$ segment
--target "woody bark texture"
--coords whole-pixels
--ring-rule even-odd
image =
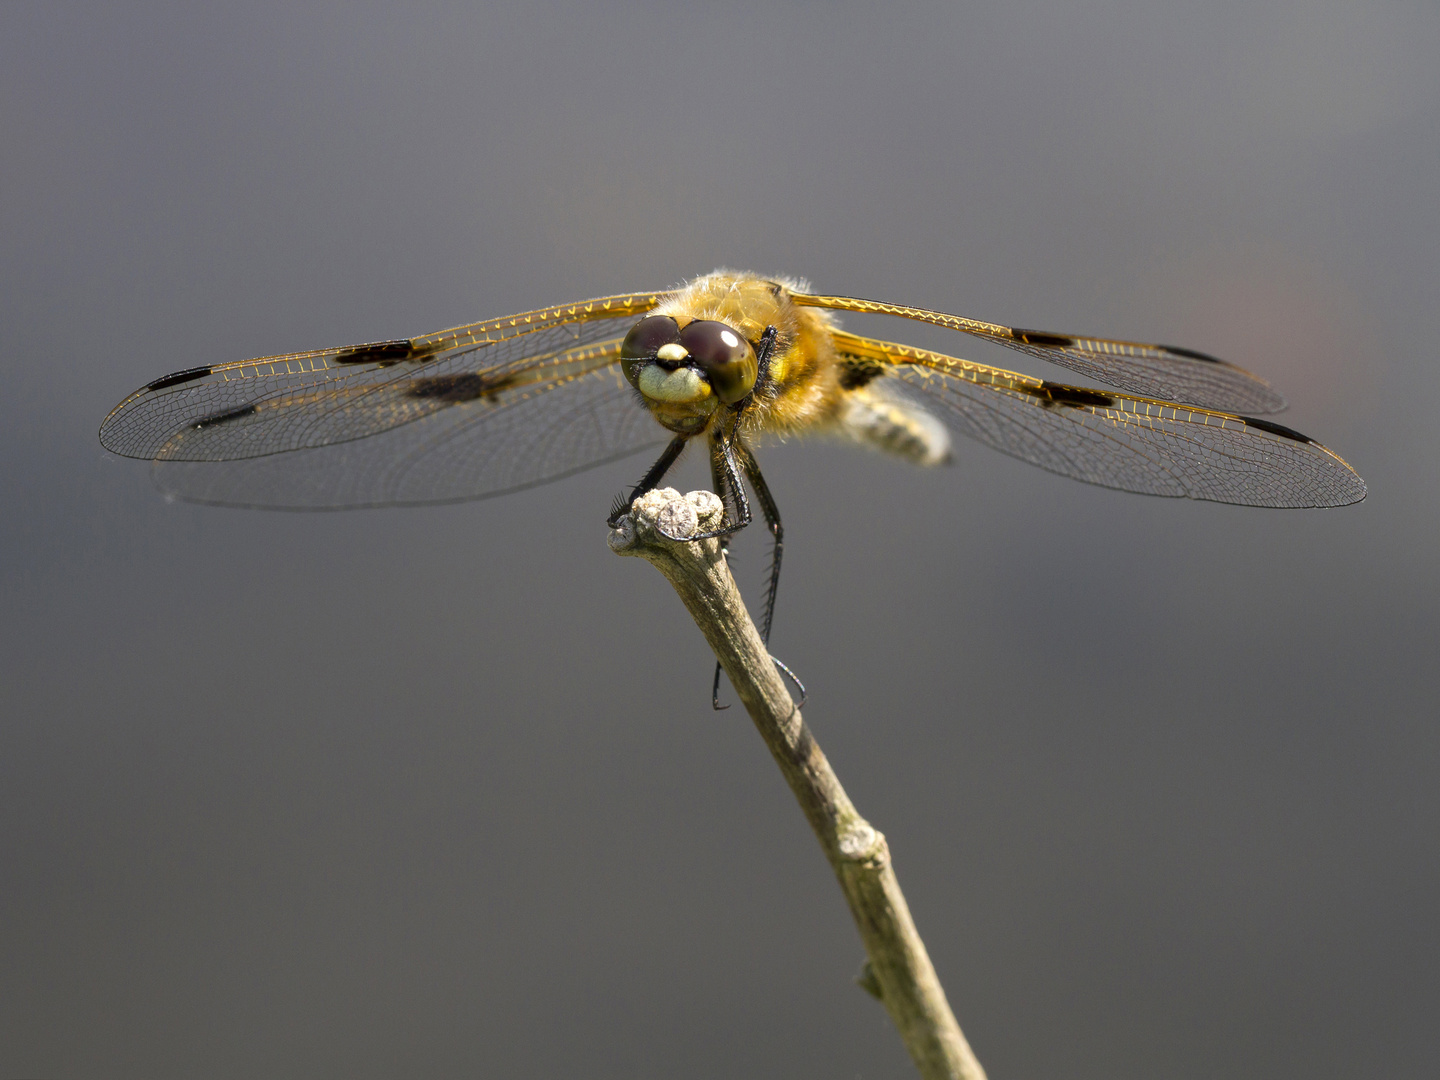
[[[681,538],[716,527],[724,512],[719,499],[710,492],[681,493],[661,488],[638,499],[610,535],[609,545],[617,554],[641,556],[656,566],[673,586],[710,645],[801,806],[838,879],[869,957],[861,984],[882,1001],[923,1078],[984,1080],[985,1074],[956,1022],[898,884],[885,838],[859,815],[805,724],[744,605],[717,540],[686,541]]]

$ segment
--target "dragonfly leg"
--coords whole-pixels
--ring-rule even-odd
[[[770,325],[762,334],[757,351],[757,375],[755,385],[755,390],[764,390],[767,386],[769,379],[769,366],[778,335],[777,327]]]
[[[724,481],[719,486],[726,490],[716,492],[725,507],[721,525],[716,528],[697,533],[690,536],[672,538],[694,541],[718,537],[725,538],[750,524],[752,517],[749,504],[740,475],[734,447],[739,444],[737,438],[721,429],[718,435],[712,435],[710,443],[712,478],[720,478]],[[734,500],[734,516],[730,503],[726,501],[727,492]]]
[[[725,517],[730,518],[732,504],[735,509],[735,519],[728,525],[693,538],[698,539],[708,536],[719,536],[723,555],[728,558],[728,543],[730,535],[751,522],[751,513],[730,441],[723,432],[711,442],[711,463],[712,482],[725,510]],[[729,705],[721,705],[718,698],[721,666],[717,660],[712,681],[712,708],[717,711],[728,709]]]
[[[760,630],[762,639],[767,645],[773,622],[783,551],[783,527],[777,505],[753,455],[745,445],[737,442],[731,454],[750,482],[773,540],[772,557]],[[802,708],[807,698],[807,692],[803,683],[786,664],[772,656],[772,660],[778,669],[793,682],[799,693],[796,708]],[[743,487],[737,478],[732,479],[720,471],[716,466],[714,474],[718,495],[723,479],[726,486],[733,485],[743,499]],[[712,708],[718,711],[727,708],[719,703],[718,696],[721,666],[717,663],[712,684]],[[746,511],[747,520],[749,516],[747,504]]]
[[[732,488],[732,476],[725,466],[724,458],[712,451],[710,458],[710,467],[713,491],[721,500],[728,515],[733,507],[738,507],[738,500]],[[728,556],[730,535],[726,534],[720,537],[722,551]],[[744,498],[742,490],[740,497]]]
[[[740,465],[750,482],[773,540],[769,579],[766,590],[761,629],[762,640],[768,643],[772,625],[781,567],[784,531],[777,505],[752,454],[747,447],[741,445],[738,450]]]
[[[762,639],[767,645],[772,626],[782,560],[784,531],[777,505],[755,460],[748,448],[742,445],[740,449],[742,467],[751,485],[773,539],[772,555],[761,628]],[[772,660],[778,669],[793,682],[799,693],[796,708],[803,708],[808,695],[804,684],[786,664],[772,656]]]
[[[611,528],[615,527],[635,500],[655,489],[683,450],[688,439],[686,436],[678,436],[671,441],[658,459],[627,497],[621,496],[616,499],[607,523]]]
[[[713,489],[726,507],[733,505],[734,499],[729,493],[730,482],[722,463],[716,455],[712,455],[710,463]],[[712,683],[712,708],[716,711],[723,711],[731,706],[720,704],[718,696],[722,667],[718,660],[715,665]],[[728,561],[730,535],[720,537],[721,553]]]

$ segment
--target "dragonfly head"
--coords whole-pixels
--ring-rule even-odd
[[[640,320],[627,335],[621,347],[621,363],[626,379],[640,392],[662,423],[678,431],[698,429],[720,405],[736,406],[753,391],[759,367],[752,343],[729,325],[715,320],[693,320],[658,314]]]

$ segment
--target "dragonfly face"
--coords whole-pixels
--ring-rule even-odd
[[[620,363],[626,379],[639,391],[646,405],[665,429],[681,434],[695,435],[709,424],[720,406],[736,406],[754,390],[758,367],[754,346],[734,329],[721,321],[664,315],[644,317],[627,334],[620,348]]]
[[[299,509],[434,503],[486,497],[544,483],[651,447],[666,446],[636,492],[657,485],[689,441],[707,445],[716,492],[727,505],[725,535],[750,521],[746,482],[756,496],[777,548],[763,629],[768,634],[782,535],[778,513],[752,451],[763,437],[829,433],[927,465],[950,459],[950,431],[1073,479],[1134,492],[1269,507],[1335,507],[1364,499],[1366,485],[1338,455],[1288,427],[1255,416],[1284,409],[1284,400],[1258,376],[1206,354],[1168,346],[1012,328],[919,308],[809,292],[798,283],[718,270],[674,290],[628,294],[537,310],[417,337],[190,368],[152,381],[123,400],[102,423],[100,440],[116,453],[150,460],[160,488],[195,502]],[[840,329],[837,312],[881,314],[943,326],[1065,367],[1114,390],[1068,386]]]

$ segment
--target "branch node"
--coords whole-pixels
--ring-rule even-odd
[[[868,864],[875,867],[883,866],[889,862],[889,852],[884,836],[863,819],[857,819],[844,827],[838,836],[837,846],[840,856],[848,861]]]
[[[867,958],[863,963],[861,968],[854,980],[859,987],[877,1000],[883,1001],[883,990],[875,974],[871,961]]]

